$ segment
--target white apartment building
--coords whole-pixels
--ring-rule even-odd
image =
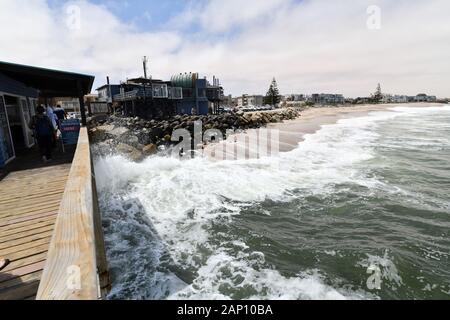
[[[249,95],[245,94],[240,97],[237,98],[238,102],[238,107],[255,106],[260,106],[264,105],[264,96],[260,95]]]

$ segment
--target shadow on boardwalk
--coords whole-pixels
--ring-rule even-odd
[[[53,151],[53,160],[49,162],[45,163],[42,160],[37,146],[26,150],[18,151],[15,159],[5,166],[5,168],[0,169],[0,181],[8,175],[9,173],[18,171],[43,168],[58,165],[70,163],[72,162],[76,149],[76,145],[68,146],[65,147],[65,152],[63,152],[59,142],[58,145]]]

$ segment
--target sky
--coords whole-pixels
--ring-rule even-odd
[[[284,94],[341,93],[348,97],[369,96],[380,82],[384,93],[413,95],[423,93],[450,98],[450,1],[446,0],[228,0],[17,0],[0,0],[0,60],[96,75],[95,87],[103,85],[108,75],[113,83],[142,75],[142,56],[149,57],[149,71],[153,78],[169,80],[172,75],[182,72],[196,72],[211,79],[213,75],[220,79],[226,94],[265,94],[273,77],[277,80],[280,92]]]

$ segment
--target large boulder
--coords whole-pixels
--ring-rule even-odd
[[[153,155],[157,153],[157,145],[155,144],[148,144],[150,145],[146,145],[142,150],[142,152],[144,156],[148,156]]]
[[[132,161],[137,162],[141,161],[143,158],[143,153],[139,150],[127,144],[123,143],[119,143],[116,148],[116,151],[126,157]]]

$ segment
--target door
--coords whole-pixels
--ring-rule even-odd
[[[24,142],[26,147],[30,148],[34,145],[34,141],[33,132],[29,129],[28,124],[30,123],[31,119],[31,109],[28,104],[27,99],[23,98],[20,98],[20,106],[21,110],[22,126],[23,130]]]
[[[5,103],[3,95],[0,95],[0,167],[7,163],[15,157],[15,154],[9,124]]]

